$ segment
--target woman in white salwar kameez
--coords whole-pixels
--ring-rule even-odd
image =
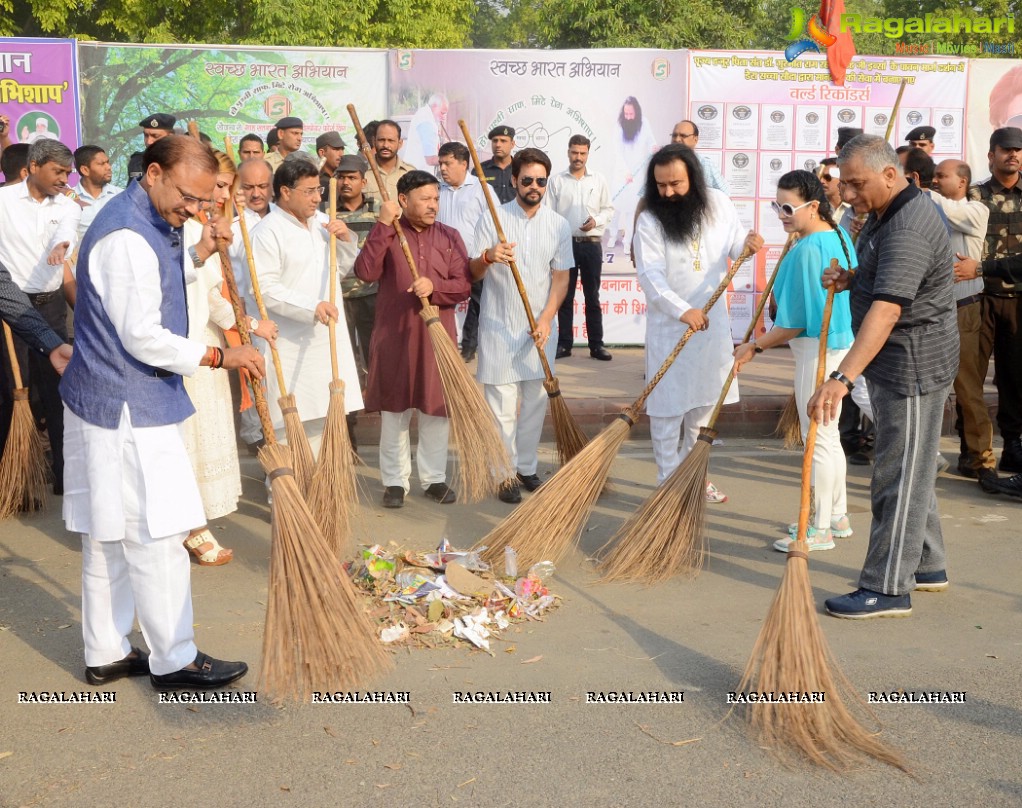
[[[206,367],[201,367],[193,376],[184,377],[185,388],[196,410],[195,414],[184,422],[184,439],[199,489],[207,521],[225,516],[235,511],[241,494],[241,483],[233,411],[233,403],[228,376]],[[189,326],[188,338],[210,345],[226,346],[224,333],[236,326],[233,308],[222,293],[223,276],[214,236],[230,236],[230,227],[224,223],[218,230],[224,205],[230,194],[235,174],[234,163],[223,152],[213,151],[220,165],[214,197],[214,215],[212,224],[204,224],[195,218],[186,222],[183,229],[184,246],[189,256],[186,260],[186,291]],[[217,566],[229,563],[234,551],[222,547],[206,525],[190,532],[184,544],[202,566]],[[271,321],[257,321],[252,317],[251,325],[255,333],[267,339],[276,337],[276,325]]]

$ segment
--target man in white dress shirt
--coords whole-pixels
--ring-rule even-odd
[[[329,332],[326,325],[334,318],[342,335],[348,329],[342,311],[329,301],[329,233],[337,236],[338,286],[336,297],[341,297],[339,278],[351,270],[357,251],[355,239],[341,219],[324,224],[316,217],[322,191],[317,164],[305,159],[285,159],[274,173],[273,182],[277,205],[251,233],[253,257],[264,303],[270,316],[280,327],[276,345],[288,390],[279,391],[276,373],[268,374],[271,417],[279,437],[283,436],[283,418],[277,400],[282,395],[293,394],[313,451],[317,452],[330,399],[331,370]],[[357,371],[349,340],[337,340],[339,371],[345,384],[345,412],[362,409],[363,405]]]
[[[467,248],[473,240],[476,225],[483,214],[488,215],[486,202],[481,184],[475,174],[469,171],[470,152],[464,144],[456,142],[448,142],[439,147],[440,195],[437,220],[457,230]]]
[[[542,205],[551,168],[549,157],[537,148],[519,150],[512,161],[512,181],[517,195],[497,210],[507,242],[499,243],[491,216],[481,216],[476,229],[470,267],[474,281],[487,277],[481,300],[477,378],[484,386],[484,395],[498,421],[510,457],[517,470],[517,479],[507,481],[498,494],[502,501],[513,504],[521,501],[520,484],[531,492],[543,483],[537,474],[538,449],[546,408],[545,377],[536,347],[543,349],[552,368],[555,357],[550,337],[555,317],[568,290],[569,270],[574,263],[569,223],[548,206]],[[523,303],[507,262],[516,261],[536,322],[536,330],[531,334]]]
[[[568,221],[572,231],[572,245],[574,262],[570,272],[568,291],[558,313],[558,338],[556,358],[570,357],[574,339],[573,322],[576,284],[581,274],[585,305],[586,334],[591,358],[609,362],[613,357],[604,345],[602,309],[600,302],[600,289],[603,258],[602,245],[603,230],[609,225],[614,213],[607,182],[603,176],[590,172],[586,167],[591,143],[584,135],[572,135],[568,147],[569,169],[550,179],[546,200],[551,207]]]
[[[186,339],[185,259],[181,229],[185,221],[210,206],[219,166],[206,146],[186,136],[169,136],[149,146],[143,156],[142,177],[101,210],[83,241],[77,273],[76,344],[60,388],[65,402],[67,469],[63,516],[68,530],[82,534],[82,622],[88,683],[101,686],[126,676],[148,675],[157,689],[221,687],[248,672],[244,662],[223,662],[198,651],[194,641],[188,553],[182,543],[189,530],[206,522],[201,500],[183,438],[180,424],[194,412],[180,377],[193,374],[200,366],[246,368],[258,378],[265,370],[261,356],[250,345],[223,350]],[[132,648],[128,639],[136,614],[151,653]]]
[[[124,189],[112,184],[112,167],[106,152],[98,146],[86,145],[74,151],[75,166],[81,179],[78,186],[79,199],[87,206],[83,207],[77,235],[80,241],[88,227],[103,206],[111,198]]]
[[[671,135],[671,142],[685,145],[694,150],[698,147],[699,131],[697,124],[689,120],[683,120],[674,125]],[[697,152],[697,156],[702,167],[707,185],[717,189],[730,196],[730,188],[727,182],[722,176],[718,167],[710,158]]]
[[[68,148],[55,139],[41,139],[29,146],[29,174],[24,182],[0,189],[0,263],[7,267],[16,285],[27,294],[34,307],[62,339],[67,340],[67,306],[64,294],[64,262],[76,244],[81,208],[65,195],[68,176],[73,166],[73,156]],[[59,377],[49,362],[18,340],[16,344],[17,355],[28,387],[39,393],[50,443],[55,494],[63,492],[63,409],[58,388]]]
[[[659,482],[664,482],[694,447],[700,427],[706,426],[713,408],[733,364],[733,345],[726,305],[721,300],[708,317],[701,310],[728,271],[728,259],[736,260],[744,248],[756,252],[764,242],[758,234],[744,231],[732,202],[721,192],[705,185],[695,152],[685,146],[672,144],[660,150],[650,161],[645,184],[645,209],[638,218],[635,241],[637,274],[647,301],[646,348],[646,378],[651,378],[689,327],[698,330],[647,400],[647,410]],[[708,482],[707,502],[726,502],[726,497]],[[737,384],[732,384],[725,403],[738,401]]]

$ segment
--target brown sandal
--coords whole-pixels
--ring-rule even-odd
[[[188,538],[184,541],[184,546],[195,558],[200,566],[219,566],[229,563],[233,558],[233,550],[222,547],[207,528]]]

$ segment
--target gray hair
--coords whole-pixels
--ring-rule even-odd
[[[848,161],[857,157],[862,160],[864,167],[871,171],[879,173],[888,167],[894,167],[900,174],[901,169],[897,153],[885,138],[876,135],[862,134],[851,139],[841,150],[837,158],[837,163],[839,167]]]
[[[69,167],[73,165],[73,154],[69,148],[59,141],[49,138],[43,138],[37,140],[29,146],[28,159],[29,163],[35,162],[37,166],[42,166],[48,162],[54,162],[63,167]]]

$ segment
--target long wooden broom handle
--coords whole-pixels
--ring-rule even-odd
[[[696,333],[696,329],[689,327],[639,396],[627,410],[620,416],[634,423],[634,419],[641,411],[648,397],[667,372],[690,338]],[[742,254],[731,266],[721,283],[703,306],[702,311],[704,315],[708,314],[716,302],[725,292],[742,265],[752,254],[747,250],[743,250]]]
[[[798,238],[792,233],[786,242],[774,271],[767,283],[762,293],[752,318],[741,342],[742,346],[750,341],[757,322],[764,310],[781,265],[788,252]],[[724,402],[736,375],[736,370],[733,365],[731,370],[709,419],[707,429],[714,429],[717,420],[723,407]]]
[[[347,104],[347,110],[355,128],[363,152],[371,168],[376,181],[377,187],[383,202],[389,201],[389,196],[374,155],[368,143],[353,104]],[[417,280],[419,276],[411,250],[398,218],[393,223],[400,245],[406,259],[413,281]],[[424,309],[432,305],[427,297],[421,297],[420,301]]]
[[[23,386],[20,368],[16,355],[13,337],[13,334],[8,324],[4,321],[3,325],[8,354],[14,379],[14,386],[15,390],[21,389]]]
[[[329,302],[336,307],[336,294],[338,269],[337,260],[337,242],[335,234],[331,232],[329,236]],[[338,358],[336,340],[336,318],[330,318],[328,323],[332,377],[333,381],[339,379]],[[332,222],[336,218],[337,198],[337,180],[334,176],[329,179],[329,217]]]
[[[816,420],[811,419],[807,433],[802,464],[800,504],[796,540],[803,541],[808,528],[811,493],[811,474],[818,424]],[[819,341],[818,367],[815,381],[817,390],[824,382],[826,371],[827,339],[835,296],[834,286],[829,286],[823,313]],[[796,557],[807,558],[801,551],[794,551]],[[832,259],[832,267],[838,259]],[[789,551],[789,558],[793,555]]]
[[[466,123],[462,118],[458,122],[468,147],[478,179],[483,188],[483,193],[500,243],[505,244],[507,240],[499,220],[495,204],[493,200],[490,188]],[[510,261],[508,265],[523,303],[530,328],[530,332],[535,332],[537,327],[536,321],[519,271],[515,261]],[[547,381],[552,379],[553,375],[544,349],[537,344],[536,346]],[[569,289],[568,294],[572,294],[574,290]]]

